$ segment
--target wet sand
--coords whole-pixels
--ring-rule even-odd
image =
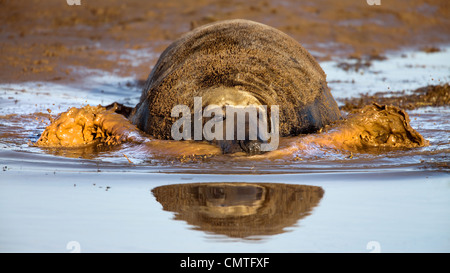
[[[72,240],[80,244],[82,252],[367,252],[374,243],[381,247],[381,252],[449,252],[449,145],[448,87],[450,68],[445,60],[449,58],[449,7],[446,1],[398,1],[370,7],[364,1],[313,1],[301,4],[293,1],[222,1],[217,3],[177,1],[83,1],[79,7],[68,7],[65,1],[1,1],[0,116],[0,196],[0,252],[69,252]],[[54,118],[73,107],[107,105],[116,101],[132,107],[139,101],[142,85],[161,52],[174,40],[194,27],[210,22],[233,18],[251,19],[276,27],[293,37],[315,56],[327,75],[330,88],[344,115],[373,103],[396,105],[407,112],[411,125],[429,144],[422,147],[359,153],[315,144],[304,148],[289,137],[281,141],[280,148],[297,147],[289,156],[271,160],[234,156],[210,156],[210,146],[202,146],[198,156],[175,154],[184,152],[177,142],[154,146],[152,154],[147,153],[150,143],[126,142],[120,145],[91,145],[69,148],[37,147],[33,145]],[[256,207],[268,209],[273,204],[261,205],[259,192],[265,186],[273,192],[265,197],[284,204],[279,206],[280,212],[293,214],[266,224],[270,234],[248,225],[242,229],[230,229],[223,220],[202,221],[205,210],[198,202],[212,199],[183,197],[178,207],[172,207],[157,194],[157,187],[181,194],[192,188],[197,188],[201,185],[225,184],[224,192],[233,192],[227,185],[244,186],[244,195],[207,204],[222,207],[205,212],[244,211],[250,212]],[[323,196],[302,208],[301,194],[294,191],[304,186],[322,188]],[[116,141],[105,134],[103,141]],[[288,208],[292,204],[297,211]]]
[[[446,1],[398,1],[371,6],[364,1],[313,1],[300,4],[294,1],[285,1],[281,3],[274,1],[171,1],[107,0],[87,1],[78,6],[70,6],[63,0],[37,1],[39,0],[2,1],[0,14],[1,26],[1,48],[2,52],[0,82],[43,81],[66,82],[74,84],[83,76],[83,68],[97,69],[135,77],[144,81],[160,54],[171,42],[194,27],[215,21],[240,18],[257,21],[274,27],[286,33],[298,41],[320,61],[337,57],[355,57],[360,58],[382,56],[386,51],[406,48],[430,50],[450,41],[450,24],[448,20],[450,9]],[[127,59],[127,52],[142,52],[144,60]]]
[[[375,103],[387,105],[393,105],[406,110],[418,109],[416,108],[431,106],[435,107],[444,106],[450,106],[450,87],[448,83],[441,85],[431,85],[414,90],[412,94],[405,94],[405,92],[379,92],[372,95],[366,95],[362,94],[359,98],[348,98],[341,101],[345,104],[340,109],[351,113],[354,109],[359,109],[371,103]]]

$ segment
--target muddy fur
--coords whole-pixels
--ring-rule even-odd
[[[174,42],[164,51],[147,79],[140,101],[131,114],[130,119],[140,129],[157,138],[164,139],[171,139],[171,127],[176,118],[171,118],[171,110],[175,105],[184,104],[193,109],[193,96],[200,96],[217,87],[234,88],[251,93],[262,105],[280,105],[280,136],[288,136],[315,132],[324,126],[342,118],[339,109],[327,86],[325,74],[314,58],[296,41],[280,31],[265,25],[246,20],[229,20],[202,26],[186,34]]]

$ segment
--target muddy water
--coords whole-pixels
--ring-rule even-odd
[[[84,80],[75,84],[55,84],[47,82],[29,82],[0,85],[0,159],[2,168],[0,186],[0,251],[70,252],[68,242],[75,241],[84,252],[111,251],[181,252],[185,251],[214,252],[311,252],[368,252],[375,249],[384,252],[450,251],[450,177],[448,173],[449,152],[450,112],[449,107],[426,107],[408,111],[412,125],[431,144],[420,148],[358,153],[344,152],[312,145],[303,150],[275,160],[222,156],[210,157],[166,157],[167,151],[179,149],[168,142],[166,148],[150,153],[142,144],[130,143],[110,147],[93,145],[81,148],[41,148],[33,146],[51,118],[71,107],[105,104],[116,101],[132,107],[138,102],[141,91],[134,78],[126,78],[98,70],[87,70]],[[322,62],[332,93],[341,105],[342,99],[383,91],[409,91],[423,86],[450,82],[449,47],[435,53],[409,52],[387,54],[385,60],[372,60],[371,65],[353,69],[352,60],[337,60]],[[134,52],[129,51],[127,57],[132,60]],[[288,138],[280,145],[290,145]],[[255,221],[265,227],[255,226]]]

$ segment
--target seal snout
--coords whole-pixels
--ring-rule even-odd
[[[215,128],[216,138],[210,137],[212,143],[217,144],[221,149],[223,153],[227,153],[244,152],[248,154],[258,154],[263,152],[261,144],[267,142],[268,138],[268,128],[269,120],[267,108],[251,93],[237,88],[232,88],[218,87],[220,88],[208,89],[202,95],[202,109],[210,117],[206,122],[215,121],[217,127],[221,126],[223,128]],[[220,130],[218,138],[217,130]]]

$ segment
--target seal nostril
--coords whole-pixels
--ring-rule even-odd
[[[246,153],[250,155],[254,155],[263,153],[261,150],[260,142],[259,141],[251,140],[246,140],[242,141],[243,140],[239,141],[239,145]]]

